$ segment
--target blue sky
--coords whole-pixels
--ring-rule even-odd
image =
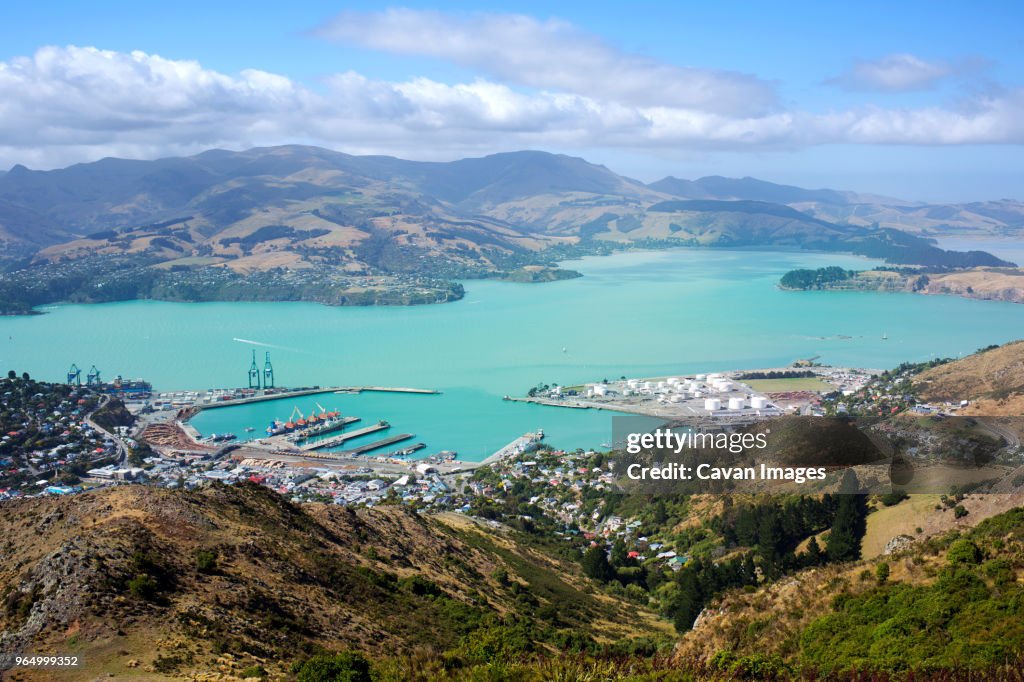
[[[506,3],[483,12],[468,3],[405,3],[393,6],[355,2],[232,3],[184,1],[140,7],[137,2],[25,3],[6,8],[0,31],[0,159],[0,168],[19,163],[42,169],[111,155],[141,158],[192,153],[214,146],[233,148],[294,142],[316,144],[354,153],[386,153],[408,158],[447,159],[526,147],[576,154],[647,182],[663,176],[746,175],[814,187],[827,186],[934,201],[1024,198],[1024,8],[1019,2],[959,3],[605,3]]]

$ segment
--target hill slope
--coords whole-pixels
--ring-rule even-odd
[[[32,171],[18,165],[0,177],[0,268],[11,271],[0,276],[0,312],[23,312],[37,305],[58,301],[87,302],[147,298],[178,300],[307,300],[333,304],[444,302],[462,296],[452,280],[482,277],[543,281],[572,275],[556,270],[557,259],[640,243],[645,246],[772,246],[856,253],[894,262],[948,267],[999,266],[1006,263],[985,253],[954,254],[934,247],[929,240],[904,232],[797,210],[805,199],[842,202],[853,195],[828,190],[810,191],[747,179],[706,178],[696,181],[698,200],[673,200],[679,180],[647,186],[579,158],[534,151],[513,152],[443,163],[409,161],[385,156],[354,156],[321,148],[295,145],[235,151],[213,150],[190,157],[141,161],[110,158],[51,171]],[[528,266],[547,269],[540,276],[523,270]]]
[[[518,546],[500,531],[481,528],[464,517],[423,518],[396,507],[356,511],[338,506],[294,506],[264,487],[244,484],[231,487],[217,485],[187,493],[137,486],[110,488],[65,499],[38,499],[4,503],[0,517],[0,593],[7,595],[0,619],[0,653],[54,650],[82,655],[87,665],[72,678],[91,679],[105,672],[124,673],[136,665],[152,673],[182,674],[188,671],[225,669],[225,654],[238,663],[282,669],[305,652],[351,648],[378,655],[419,647],[438,652],[458,648],[466,635],[497,636],[512,621],[539,649],[571,627],[610,640],[658,631],[651,614],[613,599],[586,593],[572,568]]]
[[[972,404],[959,414],[1019,416],[1024,413],[1024,341],[1016,341],[996,348],[988,349],[961,359],[926,370],[915,378],[914,383],[924,400],[939,402],[969,400]]]

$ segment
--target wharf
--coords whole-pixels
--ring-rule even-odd
[[[391,426],[386,422],[378,422],[378,423],[318,441],[305,443],[298,448],[305,452],[337,446],[345,442],[362,436],[389,428]]]
[[[338,452],[337,455],[342,456],[352,456],[359,455],[400,442],[414,438],[416,434],[406,433],[382,439],[353,449]]]
[[[337,387],[314,388],[275,392],[271,394],[263,394],[241,398],[215,401],[207,403],[199,402],[193,403],[193,408],[198,411],[267,401],[330,393],[336,393],[341,389]]]
[[[528,433],[516,439],[493,454],[480,462],[475,466],[485,466],[497,463],[505,459],[531,450],[536,448],[540,438],[537,433]]]
[[[403,387],[360,386],[353,386],[351,387],[345,387],[334,389],[334,392],[341,393],[381,392],[418,394],[431,395],[437,395],[441,393],[440,390]]]

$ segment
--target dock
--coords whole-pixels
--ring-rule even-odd
[[[348,450],[340,451],[334,454],[340,456],[356,456],[400,442],[414,438],[416,434],[405,433],[375,441],[371,443]]]
[[[540,439],[537,433],[527,433],[513,441],[479,463],[478,466],[484,466],[494,464],[511,457],[536,449],[538,443]]]
[[[318,441],[305,443],[298,448],[305,452],[337,446],[358,437],[390,428],[390,424],[386,422],[378,422],[378,423]]]
[[[315,387],[313,388],[278,392],[270,394],[264,394],[234,399],[222,400],[206,403],[199,402],[193,403],[193,408],[198,411],[267,401],[330,393],[336,393],[342,390],[338,387]]]
[[[339,393],[383,392],[431,395],[437,395],[441,393],[438,389],[429,389],[402,387],[361,386],[354,386],[352,387],[345,387],[334,389],[334,392]]]
[[[360,422],[362,417],[352,416],[338,418],[337,422],[331,425],[324,430],[317,433],[310,434],[306,432],[315,427],[308,427],[304,430],[300,431],[294,431],[283,435],[288,439],[297,442],[302,441],[306,441],[310,439],[340,430],[353,423]]]

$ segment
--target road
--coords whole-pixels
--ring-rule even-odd
[[[128,454],[128,449],[121,437],[108,431],[96,423],[92,418],[95,413],[103,408],[109,403],[111,399],[109,395],[104,395],[96,409],[85,416],[84,421],[92,428],[99,432],[104,434],[112,440],[118,450],[118,466],[122,467],[126,465]]]

